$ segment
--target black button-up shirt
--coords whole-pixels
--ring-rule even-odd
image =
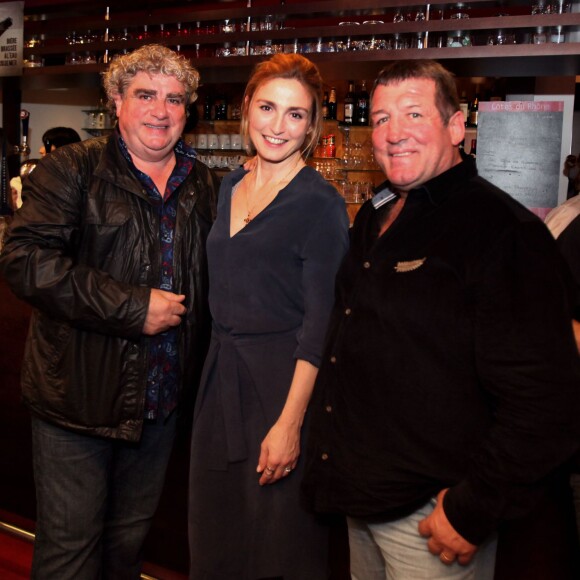
[[[375,209],[369,201],[356,216],[350,249],[337,275],[336,302],[311,407],[313,415],[303,490],[310,507],[321,512],[334,512],[389,521],[412,513],[443,488],[450,487],[444,503],[446,514],[457,531],[469,541],[479,544],[501,519],[529,509],[540,487],[538,482],[574,452],[580,442],[580,366],[572,334],[570,294],[556,245],[542,222],[517,202],[478,176],[473,162],[468,159],[410,193],[398,218],[380,238],[379,228],[390,207]]]

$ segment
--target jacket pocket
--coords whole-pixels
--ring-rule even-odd
[[[85,223],[91,225],[114,226],[122,226],[130,220],[132,216],[132,210],[130,205],[123,201],[111,200],[105,201],[93,199],[88,199],[85,215]]]

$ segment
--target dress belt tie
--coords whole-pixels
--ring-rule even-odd
[[[296,336],[297,330],[293,329],[269,335],[235,335],[220,327],[213,321],[212,343],[216,346],[209,347],[216,350],[214,368],[219,374],[216,382],[219,386],[217,397],[218,404],[221,408],[221,416],[216,416],[216,420],[212,427],[212,442],[211,447],[214,451],[209,457],[210,469],[227,469],[227,463],[242,461],[248,459],[248,445],[246,439],[242,408],[242,394],[240,376],[249,375],[248,371],[240,367],[244,364],[244,357],[240,354],[246,346],[263,344],[265,349],[272,340],[283,339]]]
[[[219,379],[220,389],[219,398],[223,416],[223,424],[227,446],[227,458],[228,462],[244,461],[248,456],[247,444],[245,438],[242,410],[239,370],[239,357],[235,344],[236,338],[214,326],[214,334],[220,344],[216,362],[219,373]]]

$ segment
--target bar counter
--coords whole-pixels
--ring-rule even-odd
[[[0,514],[14,514],[14,525],[20,525],[24,521],[35,522],[34,486],[32,473],[30,423],[28,412],[20,400],[19,378],[24,346],[31,309],[12,294],[4,280],[0,279]],[[563,478],[554,487],[535,512],[521,520],[504,525],[500,531],[495,580],[577,580],[580,576],[580,552],[574,524],[571,495]],[[167,474],[165,488],[155,520],[146,545],[146,561],[186,576],[188,568],[187,525],[187,487],[189,452],[189,436],[177,440]],[[348,580],[348,547],[344,525],[340,520],[331,531],[330,580]]]

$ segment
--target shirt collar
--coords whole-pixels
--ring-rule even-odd
[[[438,205],[446,197],[454,193],[461,188],[464,183],[477,175],[477,170],[475,160],[473,157],[462,152],[462,161],[439,175],[426,182],[420,186],[409,191],[409,195],[414,198],[423,197],[427,197],[434,205]],[[390,189],[390,182],[387,180],[374,188],[373,206],[377,209],[383,204],[395,198],[390,195],[396,195]],[[379,198],[376,203],[374,201],[375,197]]]

